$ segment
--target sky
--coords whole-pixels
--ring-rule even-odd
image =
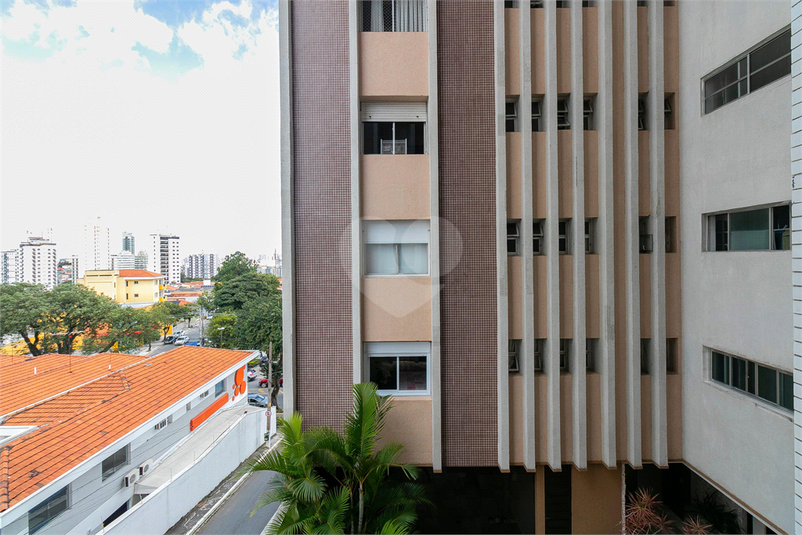
[[[0,55],[2,59],[2,137],[0,141],[0,242],[3,250],[16,248],[29,234],[39,236],[51,229],[59,258],[82,253],[84,224],[98,217],[110,230],[112,254],[122,249],[122,231],[134,232],[137,250],[146,248],[148,234],[162,232],[180,236],[182,256],[203,252],[225,255],[240,250],[253,258],[281,250],[280,211],[279,82],[277,0],[105,0],[3,0],[0,4]]]

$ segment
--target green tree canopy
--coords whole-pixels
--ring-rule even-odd
[[[253,299],[246,302],[241,310],[237,312],[237,343],[240,348],[255,349],[267,352],[272,341],[274,354],[282,354],[282,298],[280,293],[276,292],[265,299]]]
[[[194,315],[194,310],[189,307],[180,305],[174,302],[163,301],[156,304],[150,311],[153,321],[161,327],[163,335],[165,338],[171,326],[182,320],[188,320]]]
[[[12,334],[20,336],[26,344],[31,355],[37,356],[43,353],[43,337],[46,326],[43,321],[49,307],[48,294],[43,286],[24,283],[17,284],[3,284],[0,288],[0,337]]]
[[[253,272],[241,275],[229,281],[223,286],[214,288],[214,305],[219,309],[233,311],[241,310],[247,302],[254,300],[262,301],[277,293],[280,282],[273,274],[261,274]]]
[[[208,331],[208,335],[212,343],[217,347],[231,349],[237,338],[236,331],[238,320],[237,315],[232,312],[224,312],[216,315],[211,319]]]
[[[215,286],[217,289],[218,284],[222,285],[229,281],[247,273],[256,273],[256,262],[246,257],[244,253],[238,251],[230,255],[227,255],[225,259],[220,266],[217,273],[212,280],[216,283]]]
[[[113,349],[120,352],[133,350],[146,345],[150,346],[151,342],[159,338],[161,328],[152,313],[143,309],[136,309],[125,307],[118,307],[112,311],[109,317],[108,324],[93,337],[86,338],[81,349],[85,353],[107,352]]]

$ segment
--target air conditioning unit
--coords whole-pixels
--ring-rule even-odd
[[[149,472],[154,463],[153,459],[149,459],[139,466],[139,477],[143,476]]]
[[[125,487],[130,487],[134,485],[139,479],[139,470],[135,469],[127,474],[124,479],[124,483]]]

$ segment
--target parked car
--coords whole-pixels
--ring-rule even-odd
[[[188,336],[186,336],[182,335],[182,336],[177,337],[174,342],[175,345],[185,345],[189,340]]]
[[[267,387],[269,382],[267,378],[261,378],[259,382],[259,388],[263,388]],[[283,377],[279,379],[279,387],[283,387]]]
[[[175,335],[167,335],[164,340],[164,344],[173,344],[175,340]]]
[[[173,335],[177,337],[177,336],[182,335],[184,331],[182,330],[177,330],[173,332]]]
[[[259,394],[248,394],[248,404],[251,405],[261,407],[267,407],[268,404],[268,400],[266,396]]]
[[[247,372],[247,380],[250,381],[254,380],[256,378],[257,374],[255,369],[249,369]]]

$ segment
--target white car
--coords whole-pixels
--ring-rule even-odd
[[[256,370],[254,369],[249,369],[247,372],[247,380],[250,381],[254,380],[256,378],[257,374]]]
[[[177,337],[174,342],[175,345],[185,345],[189,340],[188,336],[186,336],[182,335]]]

